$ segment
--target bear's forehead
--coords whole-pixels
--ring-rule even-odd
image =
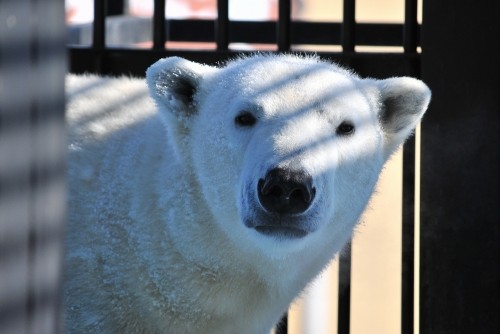
[[[318,60],[314,58],[282,57],[275,57],[265,57],[250,58],[223,69],[221,73],[223,77],[228,78],[235,84],[242,86],[252,87],[258,89],[278,89],[287,87],[290,88],[297,84],[310,86],[312,87],[328,83],[332,84],[339,80],[352,79],[356,77],[351,73],[334,64]],[[325,82],[318,81],[325,80]]]
[[[282,108],[287,110],[324,109],[360,109],[360,99],[364,100],[360,91],[358,77],[334,64],[323,62],[313,58],[280,58],[264,57],[260,59],[249,59],[223,69],[220,74],[224,88],[233,91],[231,95],[242,103],[253,104],[260,107],[264,112],[269,113],[283,112]]]

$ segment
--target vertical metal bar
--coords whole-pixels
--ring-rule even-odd
[[[350,317],[351,273],[351,242],[349,242],[344,248],[339,257],[339,267],[338,312],[338,334],[349,334],[350,330]]]
[[[403,182],[402,201],[403,205],[402,228],[402,284],[401,307],[401,334],[413,334],[414,326],[414,237],[415,221],[414,223],[415,205],[415,138],[411,137],[405,144],[403,151]]]
[[[29,233],[29,202],[30,136],[29,111],[32,90],[25,88],[32,81],[32,69],[30,61],[31,32],[29,26],[23,22],[31,20],[30,3],[25,1],[0,1],[0,21],[2,25],[0,32],[0,88],[0,297],[0,332],[28,333],[28,315],[29,260],[30,254],[28,245]]]
[[[402,233],[402,284],[401,307],[401,334],[414,334],[414,295],[415,273],[414,269],[415,261],[414,243],[415,233],[415,149],[416,142],[414,136],[406,142],[403,151],[403,187],[402,198],[403,202]],[[417,0],[405,0],[405,16],[403,42],[404,52],[408,54],[417,52],[417,36],[418,30],[417,15]],[[419,70],[410,66],[408,75],[413,76],[419,76]]]
[[[418,33],[417,10],[417,0],[405,0],[405,11],[404,34],[404,53],[416,53],[418,44]]]
[[[289,315],[285,314],[275,328],[275,334],[287,334],[288,332],[288,316]]]
[[[338,326],[337,330],[338,334],[349,334],[350,330],[350,320],[351,272],[351,240],[345,247],[339,257],[339,274],[338,319]],[[344,0],[343,5],[343,20],[341,30],[341,43],[343,52],[354,52],[355,48],[355,0]]]
[[[94,52],[95,56],[94,61],[94,70],[98,73],[104,73],[104,63],[103,54],[105,46],[105,16],[106,0],[94,0],[94,12],[93,31],[93,35],[92,48]]]
[[[66,51],[64,45],[65,40],[64,5],[60,0],[33,0],[29,1],[0,1],[0,74],[0,165],[0,333],[62,333],[61,290],[61,280],[64,216],[65,207],[64,160],[66,149],[64,133],[64,80]]]
[[[31,254],[30,259],[30,275],[31,315],[29,333],[57,333],[62,331],[62,274],[65,209],[65,169],[66,144],[64,108],[65,104],[64,93],[64,81],[66,72],[65,59],[66,54],[65,41],[64,7],[59,0],[32,0],[32,15],[39,18],[43,16],[44,22],[37,22],[33,27],[35,42],[32,52],[33,79],[30,83],[33,99],[30,112],[32,156],[30,174],[30,199],[31,203],[30,214],[30,230],[29,245]]]
[[[355,0],[344,0],[343,5],[343,19],[341,31],[341,41],[343,52],[355,52],[355,30],[356,26],[355,19]]]
[[[94,0],[94,10],[93,33],[93,48],[97,50],[105,48],[105,18],[106,0]]]
[[[228,4],[229,0],[217,0],[217,17],[215,30],[216,32],[216,38],[217,50],[224,51],[228,49],[229,39],[229,23],[228,8]]]
[[[291,0],[279,0],[278,7],[277,39],[278,51],[282,52],[290,50],[291,44]]]
[[[166,21],[165,14],[166,0],[154,0],[153,26],[153,49],[158,49],[160,50],[165,48],[166,36]]]
[[[107,16],[122,15],[125,13],[125,0],[112,0],[107,3],[106,14]]]
[[[278,5],[278,11],[277,34],[277,41],[278,51],[281,52],[289,51],[291,46],[290,40],[291,32],[290,34],[291,24],[291,0],[279,0]],[[287,327],[278,327],[279,334],[287,334]],[[287,316],[285,316],[281,323],[285,321],[287,325]]]

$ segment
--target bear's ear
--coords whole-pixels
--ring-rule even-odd
[[[422,81],[408,77],[397,77],[383,80],[377,80],[376,82],[379,92],[379,102],[380,110],[378,115],[385,135],[387,156],[393,153],[406,139],[413,131],[427,109],[431,96],[431,91]]]
[[[146,72],[146,76],[147,82],[151,95],[159,105],[164,107],[178,116],[188,116],[195,111],[193,98],[198,89],[201,82],[206,74],[215,69],[212,67],[189,61],[179,57],[170,57],[161,59],[149,67]]]

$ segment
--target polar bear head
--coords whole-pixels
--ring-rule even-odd
[[[404,77],[383,80],[363,79],[336,65],[316,58],[287,55],[255,55],[232,61],[220,68],[207,66],[174,57],[160,60],[148,69],[147,79],[151,94],[156,101],[165,122],[171,143],[168,149],[174,149],[185,168],[189,169],[218,227],[233,241],[246,250],[258,250],[279,256],[305,250],[311,245],[320,244],[335,252],[348,239],[371,195],[383,164],[411,133],[427,108],[431,92],[420,80]]]

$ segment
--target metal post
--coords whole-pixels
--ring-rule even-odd
[[[404,49],[405,53],[416,53],[418,44],[418,33],[417,10],[417,0],[405,0],[405,11],[404,34]]]
[[[216,42],[218,51],[225,51],[228,49],[229,39],[229,29],[228,6],[228,0],[217,0],[217,17],[215,30],[216,34]]]
[[[65,48],[64,4],[58,0],[0,1],[0,96],[0,333],[62,333],[61,288],[64,220],[65,212],[65,151],[64,100]]]
[[[351,242],[349,242],[344,248],[339,257],[339,267],[338,310],[338,334],[349,334],[350,330],[350,310],[351,302],[350,304],[351,288]]]
[[[415,273],[414,269],[415,263],[414,243],[415,233],[415,149],[416,142],[413,136],[404,144],[403,155],[403,201],[402,234],[402,284],[401,307],[401,334],[414,334],[414,295]],[[413,54],[417,52],[418,40],[417,36],[418,32],[417,13],[417,0],[405,0],[405,16],[403,41],[403,45],[405,54]],[[408,66],[408,71],[407,75],[417,77],[420,75],[419,69],[410,62]]]
[[[355,29],[356,25],[355,18],[355,0],[344,0],[343,5],[343,19],[341,31],[341,38],[342,48],[343,52],[355,52]]]
[[[291,0],[279,0],[277,33],[277,37],[278,51],[282,52],[290,50],[291,44]]]
[[[103,49],[105,46],[105,26],[106,0],[94,0],[94,10],[93,33],[93,42],[92,46],[96,49]]]
[[[166,1],[164,0],[154,0],[153,28],[153,48],[161,50],[165,48],[166,36],[165,12]]]

